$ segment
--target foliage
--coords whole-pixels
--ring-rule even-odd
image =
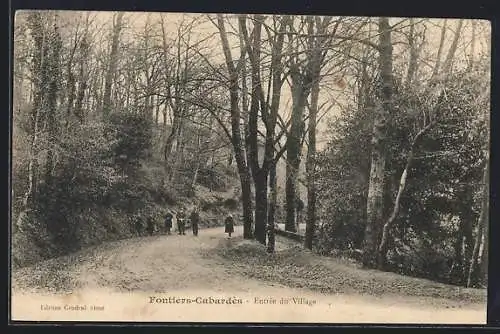
[[[122,177],[114,168],[110,160],[106,159],[108,144],[104,139],[103,133],[104,129],[101,123],[92,123],[87,126],[80,128],[61,142],[59,149],[60,159],[51,177],[45,180],[38,188],[36,207],[37,220],[46,226],[48,232],[51,237],[51,243],[57,246],[62,251],[74,250],[80,248],[79,236],[80,224],[103,224],[99,220],[99,209],[112,193],[114,188],[121,181]]]
[[[324,223],[321,232],[318,247],[322,253],[328,253],[333,249],[349,249],[360,248],[363,239],[366,199],[368,187],[369,163],[370,152],[371,116],[364,108],[349,114],[342,115],[340,119],[331,123],[330,128],[334,136],[328,145],[326,150],[319,155],[317,163],[319,168],[318,175],[318,196],[323,208],[319,213],[321,219]]]
[[[433,115],[437,120],[436,124],[424,137],[415,150],[415,158],[410,170],[405,191],[401,201],[401,208],[393,234],[395,245],[389,256],[390,267],[395,271],[415,276],[430,278],[441,281],[450,281],[449,273],[455,256],[452,245],[458,226],[457,220],[464,219],[462,212],[473,209],[467,219],[476,220],[480,209],[477,197],[482,188],[481,183],[487,125],[486,119],[482,116],[487,105],[479,104],[476,97],[484,93],[480,74],[456,73],[445,86],[445,100],[433,105],[416,92],[402,89],[396,89],[393,114],[387,128],[387,154],[385,202],[385,217],[389,216],[410,147],[411,138],[417,133],[421,114]],[[359,249],[363,238],[370,156],[371,115],[364,110],[354,110],[341,116],[330,128],[332,139],[319,160],[319,196],[323,202],[322,219],[324,223],[320,233],[318,247],[321,253],[330,253],[336,249]],[[475,196],[463,197],[466,191],[472,191]]]
[[[133,173],[137,168],[141,160],[147,157],[152,145],[152,125],[151,120],[147,118],[144,114],[127,112],[114,112],[109,117],[105,133],[107,139],[111,144],[110,149],[114,163],[117,166],[125,173]]]
[[[140,170],[140,161],[146,157],[146,152],[150,145],[148,123],[140,116],[129,114],[112,117],[109,123],[100,121],[90,122],[74,129],[59,141],[57,149],[58,162],[49,177],[45,178],[37,188],[35,206],[31,224],[24,224],[25,232],[31,236],[38,247],[47,251],[46,256],[74,251],[85,245],[93,244],[100,241],[130,236],[134,231],[126,219],[120,218],[138,212],[147,212],[147,203],[152,202],[155,194],[149,186],[141,181],[143,177]]]
[[[227,186],[226,181],[227,176],[221,171],[217,169],[213,168],[200,168],[197,180],[198,184],[202,185],[210,189],[217,191],[222,191],[226,190]]]

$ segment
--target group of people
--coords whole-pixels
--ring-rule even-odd
[[[199,225],[201,219],[198,210],[194,209],[187,219],[184,210],[180,210],[176,215],[177,225],[177,231],[178,235],[185,235],[186,229],[186,224],[190,221],[192,231],[194,236],[198,236]],[[234,230],[234,218],[230,213],[225,219],[224,223],[225,227],[225,233],[227,233],[230,239]],[[170,236],[173,225],[174,214],[170,211],[165,214],[164,222],[166,233]]]
[[[182,210],[177,213],[177,230],[179,235],[185,235],[186,225],[186,216],[183,210]],[[194,209],[190,217],[191,226],[193,231],[193,235],[197,236],[198,232],[198,227],[200,219],[198,212]],[[171,234],[172,224],[173,226],[173,220],[174,216],[171,212],[167,212],[165,216],[165,227],[167,234]]]

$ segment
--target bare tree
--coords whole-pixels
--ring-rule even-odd
[[[239,90],[238,79],[241,66],[243,66],[243,58],[242,56],[235,67],[232,57],[223,17],[220,13],[217,17],[217,25],[222,44],[224,55],[229,76],[230,106],[231,132],[225,131],[231,140],[240,179],[243,207],[244,231],[244,238],[248,239],[252,237],[252,225],[253,219],[251,193],[251,178],[245,154],[245,145],[241,133],[240,123],[241,113],[239,103]]]
[[[283,46],[285,25],[288,17],[284,17],[280,23],[279,31],[276,36],[272,36],[269,29],[267,29],[268,37],[271,42],[271,73],[269,85],[272,89],[271,96],[265,97],[260,76],[261,66],[260,54],[261,44],[261,31],[265,17],[256,14],[254,21],[253,39],[251,42],[246,27],[246,19],[243,15],[239,17],[240,28],[244,37],[247,52],[251,63],[252,75],[252,89],[248,123],[249,157],[249,164],[251,169],[255,187],[255,236],[258,241],[265,244],[267,235],[271,234],[273,240],[274,225],[269,227],[267,223],[268,215],[268,188],[269,174],[272,167],[276,162],[275,151],[275,131],[277,123],[282,83],[282,71],[281,55]],[[259,166],[258,129],[259,111],[266,130],[265,135],[265,148],[262,166]],[[274,245],[272,242],[268,248],[270,252],[274,251]]]
[[[317,217],[316,216],[316,182],[315,173],[316,165],[315,161],[316,157],[316,129],[318,118],[319,105],[318,105],[320,89],[321,69],[329,48],[329,39],[325,37],[316,38],[315,36],[310,36],[309,46],[311,49],[309,56],[309,71],[311,74],[312,83],[311,92],[311,102],[309,107],[308,124],[308,146],[306,162],[307,182],[307,214],[305,238],[305,248],[312,249]],[[321,35],[325,34],[331,18],[325,17],[322,21],[319,17],[310,18],[310,33],[314,30],[313,26],[316,26],[316,34]],[[340,23],[338,19],[331,34],[334,36]]]
[[[83,104],[84,100],[86,91],[88,87],[89,73],[88,65],[90,54],[90,47],[89,24],[90,26],[89,13],[86,16],[86,24],[84,34],[79,44],[80,54],[80,59],[78,79],[78,86],[76,96],[76,100],[74,109],[74,113],[77,118],[82,123],[84,119]]]
[[[111,95],[113,80],[117,70],[119,53],[120,35],[121,31],[123,27],[123,22],[124,12],[119,12],[114,14],[113,21],[113,25],[111,45],[111,49],[109,57],[109,61],[107,65],[107,69],[105,77],[104,89],[102,107],[102,112],[105,116],[110,113],[112,107],[111,102]]]

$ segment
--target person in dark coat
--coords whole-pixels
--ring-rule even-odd
[[[170,235],[171,233],[172,224],[173,216],[171,212],[167,212],[165,216],[165,229],[167,234]]]
[[[135,229],[138,236],[141,236],[142,235],[142,231],[143,227],[142,223],[139,218],[136,218],[135,221]]]
[[[234,231],[234,219],[232,215],[230,213],[227,218],[225,220],[225,233],[228,233],[228,237],[231,238],[231,236]]]
[[[181,210],[177,215],[178,234],[181,235],[185,235],[185,223],[186,218],[183,210]]]
[[[152,217],[150,215],[147,219],[147,231],[149,235],[153,235],[154,231],[154,222]]]
[[[194,237],[198,235],[198,230],[200,219],[199,213],[198,213],[196,209],[194,209],[190,217],[191,225]]]

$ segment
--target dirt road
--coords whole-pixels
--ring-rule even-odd
[[[236,243],[237,239],[228,240],[222,228],[200,230],[199,236],[195,237],[189,232],[184,236],[177,235],[145,237],[109,243],[76,254],[46,261],[34,266],[14,271],[12,276],[13,306],[20,318],[34,316],[41,305],[49,303],[47,298],[65,294],[65,303],[82,303],[82,299],[103,302],[103,295],[108,294],[107,301],[114,312],[94,314],[85,318],[81,312],[72,316],[76,319],[101,320],[194,321],[271,322],[348,322],[445,323],[486,323],[486,305],[473,305],[457,308],[453,306],[439,307],[423,298],[415,299],[389,297],[377,298],[359,295],[329,295],[303,289],[296,289],[235,274],[231,269],[231,264],[212,256],[207,256],[207,252],[221,243]],[[165,305],[155,305],[150,298],[165,296],[166,291],[177,296],[234,296],[243,300],[243,305],[234,306],[218,305],[219,309],[214,311],[214,305],[170,305],[168,314],[158,310],[165,310]],[[144,303],[148,311],[137,312],[124,310]],[[58,314],[65,319],[70,316],[68,312]],[[281,298],[288,299],[287,305],[280,304]],[[45,320],[54,319],[42,311]],[[240,235],[242,230],[239,225],[236,229],[236,235]]]

